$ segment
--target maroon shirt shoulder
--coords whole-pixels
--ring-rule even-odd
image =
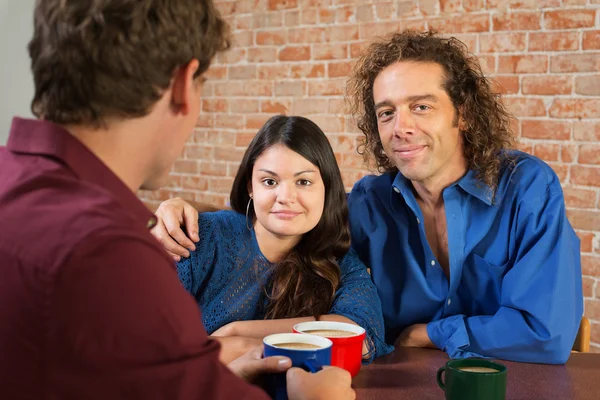
[[[218,361],[219,345],[207,337],[197,306],[179,282],[172,262],[148,231],[155,220],[153,215],[117,177],[83,145],[59,126],[47,122],[15,119],[6,149],[0,148],[0,332],[0,390],[3,398],[28,399],[59,398],[196,399],[265,398],[263,391],[240,380]]]

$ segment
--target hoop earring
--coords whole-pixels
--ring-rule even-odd
[[[251,198],[250,198],[247,205],[246,214],[246,218],[245,220],[247,229],[250,230],[252,230],[252,228],[248,222],[249,216],[249,211],[250,205],[253,199]]]

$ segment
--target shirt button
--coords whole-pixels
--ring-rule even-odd
[[[416,218],[417,223],[420,224],[420,219],[418,218]]]
[[[431,266],[435,266],[435,264],[436,264],[434,260],[431,260]]]
[[[393,189],[396,193],[400,193],[400,189],[396,187],[393,187]]]
[[[447,302],[448,307],[451,303],[451,301],[450,297],[447,301]]]

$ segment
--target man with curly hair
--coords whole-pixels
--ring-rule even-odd
[[[579,240],[567,219],[560,182],[553,170],[538,158],[512,149],[511,117],[483,74],[477,60],[460,41],[434,34],[406,31],[372,44],[357,62],[347,86],[351,110],[364,136],[360,152],[383,173],[378,176],[367,176],[356,183],[349,197],[353,245],[364,262],[369,266],[381,297],[386,325],[386,340],[401,346],[434,347],[445,350],[452,358],[480,356],[528,362],[563,363],[567,360],[577,332],[583,309]]]

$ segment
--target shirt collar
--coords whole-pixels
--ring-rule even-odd
[[[147,227],[152,228],[156,223],[156,217],[135,195],[106,165],[75,137],[69,133],[61,126],[48,121],[35,120],[14,117],[6,147],[11,151],[16,153],[45,156],[54,158],[62,163],[81,180],[90,182],[101,187],[113,195],[113,197]]]
[[[488,205],[492,205],[493,192],[491,188],[475,177],[475,171],[469,170],[465,175],[456,182],[449,186],[450,187],[457,185],[461,187],[466,192]],[[392,188],[395,192],[400,193],[406,199],[412,198],[414,196],[412,191],[413,189],[412,183],[399,172],[398,172],[392,184]]]

